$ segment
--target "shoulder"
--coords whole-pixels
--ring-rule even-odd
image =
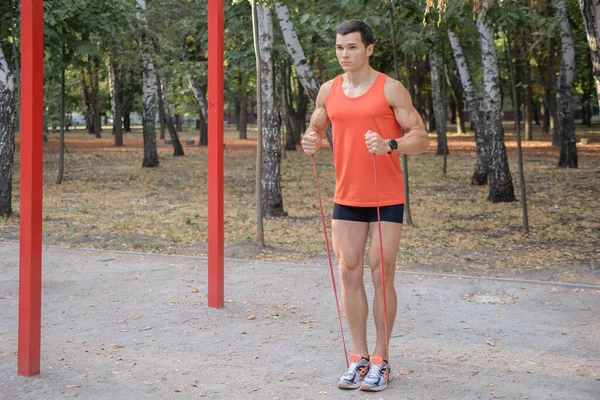
[[[409,92],[402,83],[397,80],[387,76],[384,85],[384,90],[385,96],[390,106],[395,107],[401,107],[407,104],[412,105]]]
[[[319,92],[324,94],[327,95],[331,89],[333,85],[336,78],[334,78],[322,84]]]
[[[319,92],[317,96],[317,102],[319,103],[325,104],[325,102],[336,78],[334,78],[322,84],[319,90]]]

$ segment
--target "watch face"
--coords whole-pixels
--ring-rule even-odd
[[[395,139],[391,139],[389,142],[390,147],[394,150],[396,150],[398,147],[397,141]]]

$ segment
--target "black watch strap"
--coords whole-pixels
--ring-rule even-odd
[[[390,139],[389,141],[388,139],[388,144],[391,150],[388,153],[388,154],[391,153],[398,148],[398,144],[396,140],[394,139]]]

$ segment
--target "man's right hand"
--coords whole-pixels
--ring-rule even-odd
[[[305,133],[303,137],[301,142],[304,152],[309,155],[314,155],[318,151],[322,144],[322,140],[319,134],[313,130],[310,130]]]

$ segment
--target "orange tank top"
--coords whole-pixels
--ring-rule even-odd
[[[366,149],[364,134],[369,130],[377,133],[384,139],[398,138],[402,137],[402,131],[385,96],[384,86],[387,76],[380,72],[375,82],[364,94],[354,98],[347,97],[342,88],[342,75],[337,76],[334,80],[326,100],[326,109],[332,124],[333,151],[336,179],[336,187],[334,199],[336,203],[349,206],[372,207],[377,206],[373,160],[373,154]],[[378,189],[380,206],[404,204],[404,183],[398,153],[394,153],[376,156]]]

